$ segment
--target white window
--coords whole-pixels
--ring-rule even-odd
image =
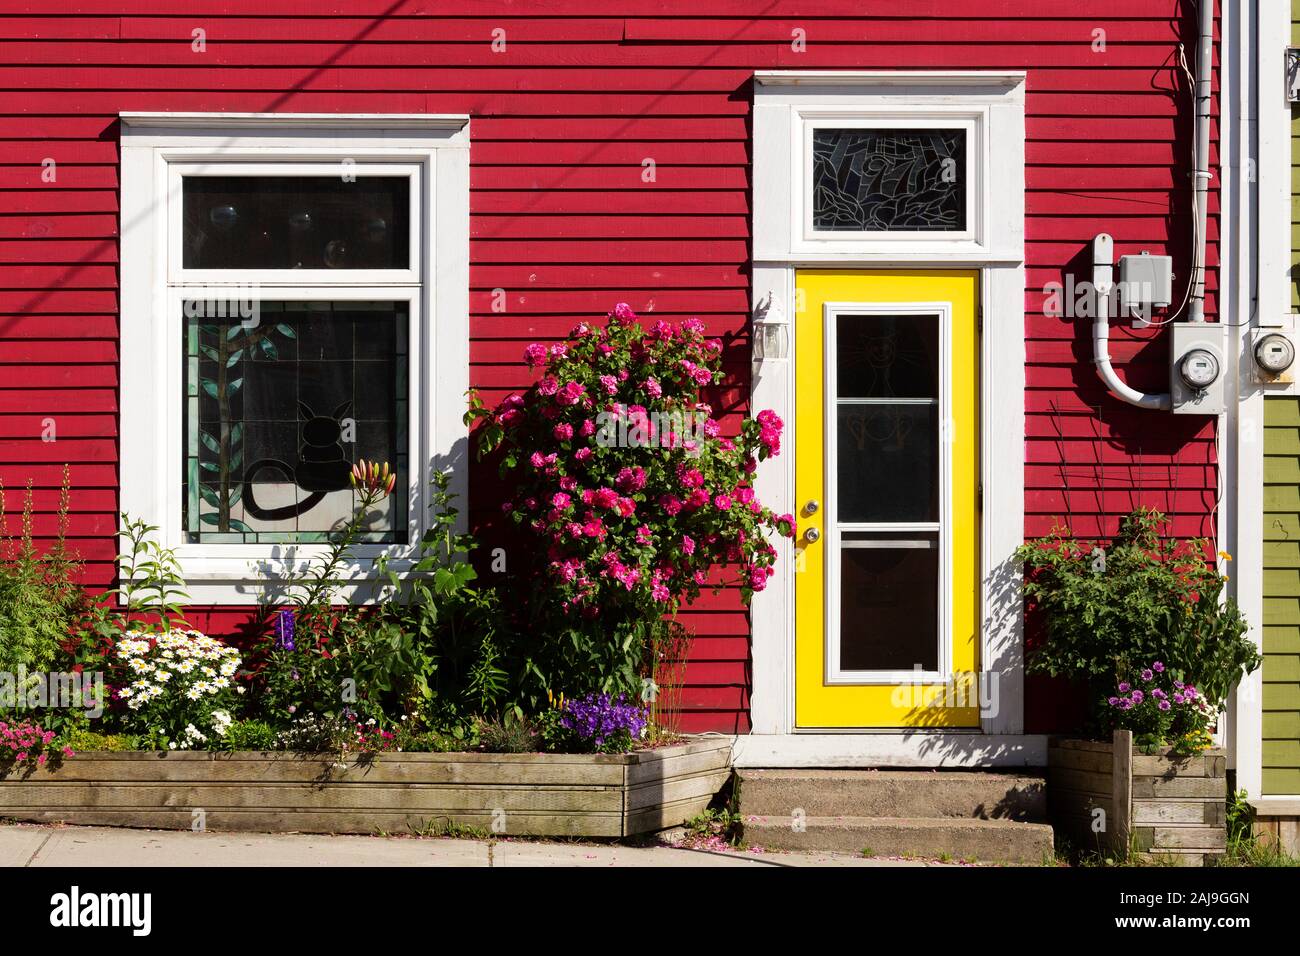
[[[315,555],[355,508],[348,471],[357,459],[389,461],[399,474],[395,493],[368,519],[350,576],[353,596],[364,597],[381,553],[398,566],[410,559],[426,524],[423,503],[431,471],[464,456],[463,396],[468,384],[468,121],[465,117],[123,114],[121,508],[158,526],[161,541],[178,553],[194,603],[252,603]]]

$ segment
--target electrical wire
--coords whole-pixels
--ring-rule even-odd
[[[1198,190],[1198,163],[1196,155],[1196,136],[1192,135],[1192,156],[1192,266],[1182,301],[1174,312],[1162,318],[1146,320],[1148,326],[1158,327],[1175,322],[1189,304],[1193,287],[1197,284],[1198,273],[1203,275],[1204,265],[1197,266],[1198,252],[1200,245],[1199,215],[1197,198]],[[1180,41],[1177,45],[1178,64],[1187,80],[1194,121],[1196,113],[1196,80],[1186,59],[1184,44]]]

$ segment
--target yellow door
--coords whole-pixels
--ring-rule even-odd
[[[796,725],[801,728],[978,728],[978,669],[979,600],[978,273],[945,271],[880,272],[803,270],[797,274],[796,351],[796,490],[802,536],[796,548]]]

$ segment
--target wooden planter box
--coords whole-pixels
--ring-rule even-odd
[[[1131,731],[1115,731],[1111,742],[1053,737],[1048,752],[1048,811],[1053,827],[1077,848],[1122,857],[1130,847],[1147,860],[1170,859],[1183,865],[1199,866],[1222,855],[1226,846],[1226,762],[1223,750],[1211,749],[1192,757],[1173,757],[1168,752],[1150,756],[1133,750]]]
[[[730,776],[730,741],[710,739],[620,755],[492,754],[384,754],[370,759],[249,752],[222,754],[199,752],[85,753],[66,759],[56,771],[39,770],[27,776],[12,774],[0,781],[0,817],[27,821],[174,829],[341,833],[444,832],[457,826],[475,827],[499,835],[623,837],[679,825],[704,810]]]

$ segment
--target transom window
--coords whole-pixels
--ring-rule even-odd
[[[826,116],[806,119],[802,144],[805,235],[811,239],[877,238],[895,240],[962,240],[976,237],[977,191],[971,187],[976,169],[977,120],[961,116],[910,119],[890,116],[866,118]]]
[[[819,231],[921,231],[960,232],[966,230],[966,134],[964,129],[818,128],[813,133],[812,211],[814,228]]]

